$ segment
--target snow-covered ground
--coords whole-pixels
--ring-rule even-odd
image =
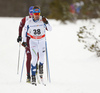
[[[40,85],[36,86],[26,83],[26,68],[24,64],[24,70],[21,84],[20,81],[20,76],[23,59],[24,52],[24,48],[22,46],[21,48],[20,65],[19,70],[19,74],[17,74],[18,54],[19,45],[16,41],[18,34],[18,28],[21,18],[5,18],[1,17],[0,20],[0,68],[0,93],[100,93],[100,58],[96,57],[96,54],[83,49],[83,45],[77,41],[77,32],[81,26],[89,26],[95,23],[96,33],[100,33],[99,32],[100,25],[99,20],[93,20],[93,22],[85,21],[80,21],[80,20],[73,24],[74,23],[67,22],[67,24],[66,25],[54,20],[50,20],[50,24],[51,24],[53,29],[52,32],[47,32],[47,36],[48,50],[50,69],[51,75],[51,83],[46,82],[47,86]]]

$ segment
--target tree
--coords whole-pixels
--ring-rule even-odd
[[[68,20],[70,16],[69,5],[66,1],[67,0],[54,0],[50,5],[51,14],[50,14],[49,18],[52,18],[58,20],[62,20],[60,21],[65,22],[65,20]]]

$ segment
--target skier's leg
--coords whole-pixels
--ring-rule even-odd
[[[39,44],[39,72],[41,79],[43,76],[43,66],[45,58],[45,41],[43,40],[44,41],[40,41]]]
[[[26,60],[26,64],[27,76],[27,82],[30,82],[30,70],[31,64],[30,66],[31,60],[31,53],[29,48],[26,48],[26,53],[27,59]]]
[[[37,57],[37,42],[32,42],[34,41],[30,40],[30,44],[31,56],[32,57],[31,60],[31,66],[32,78],[32,84],[36,84],[36,69]]]
[[[28,47],[26,49],[26,58],[27,56],[26,60],[26,64],[27,76],[27,82],[30,82],[30,70],[31,64],[30,66],[31,62],[31,54],[29,42],[30,38],[28,36],[27,39],[27,45]]]

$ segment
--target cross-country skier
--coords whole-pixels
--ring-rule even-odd
[[[25,23],[25,27],[23,35],[23,43],[26,48],[27,46],[27,38],[25,37],[29,36],[30,38],[30,43],[29,41],[31,53],[32,60],[31,58],[31,64],[32,80],[32,84],[35,84],[36,86],[36,65],[38,56],[37,53],[39,54],[39,74],[41,79],[43,79],[43,65],[45,57],[45,29],[49,31],[53,30],[52,29],[52,28],[49,23],[47,19],[48,18],[46,18],[42,16],[40,16],[40,7],[36,6],[34,6],[33,11],[33,18],[28,20],[26,24]]]
[[[21,21],[19,27],[19,34],[17,40],[18,43],[22,41],[22,34],[23,28],[25,24],[29,19],[33,17],[33,10],[34,6],[31,6],[29,9],[29,16],[24,17]],[[30,82],[30,71],[31,63],[30,65],[31,61],[31,54],[29,46],[29,43],[30,37],[27,37],[27,44],[28,48],[26,48],[26,52],[27,58],[26,62],[27,76],[27,80],[25,81]],[[22,45],[23,45],[23,44],[22,43]]]

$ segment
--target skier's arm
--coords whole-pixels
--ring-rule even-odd
[[[23,42],[26,42],[27,30],[27,26],[25,24],[23,31]]]
[[[47,25],[46,23],[46,28],[48,31],[52,31],[52,28],[49,23]]]
[[[46,30],[51,31],[52,29],[52,28],[49,23],[47,19],[47,17],[46,19],[43,15],[42,18],[42,20],[44,23],[46,27]]]
[[[19,27],[19,34],[17,39],[17,43],[18,42],[22,41],[22,30],[25,24],[25,22],[26,18],[24,17],[21,21]]]
[[[27,37],[27,28],[28,27],[24,26],[23,33],[23,40],[22,45],[23,47],[27,47],[27,39],[26,41]]]
[[[19,36],[22,36],[22,30],[25,24],[26,18],[25,16],[21,21],[19,27]]]

